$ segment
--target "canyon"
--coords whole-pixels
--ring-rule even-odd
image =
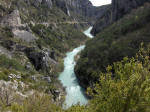
[[[88,0],[0,0],[0,111],[9,112],[102,112],[106,111],[123,112],[134,111],[149,112],[149,89],[149,53],[150,33],[149,29],[150,23],[150,0],[112,0],[112,3],[107,5],[96,7]]]

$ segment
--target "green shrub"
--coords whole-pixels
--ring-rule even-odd
[[[3,67],[9,69],[14,69],[20,71],[24,71],[25,70],[24,66],[19,63],[16,59],[11,59],[9,58],[5,55],[0,55],[0,67]]]
[[[8,74],[5,73],[1,71],[0,74],[0,80],[6,80],[7,82],[8,78]]]
[[[29,97],[25,100],[23,105],[24,111],[25,112],[62,112],[61,108],[60,108],[51,102],[51,97],[47,95],[43,95],[45,94],[40,95],[37,93],[35,93],[35,94]]]
[[[150,76],[149,65],[150,63],[149,58],[150,57],[146,56],[142,58],[143,62],[141,62],[137,59],[132,58],[132,59],[125,58],[120,62],[114,63],[114,65],[107,68],[107,73],[101,74],[100,75],[100,80],[98,84],[96,84],[96,86],[94,90],[94,98],[90,103],[92,112],[118,112],[130,112],[128,111],[134,112],[132,111],[139,112],[149,112],[150,108],[149,109],[150,101],[150,84],[149,86],[150,80],[149,81]],[[116,75],[113,78],[112,75]],[[112,71],[111,73],[112,69],[114,69],[113,72]]]

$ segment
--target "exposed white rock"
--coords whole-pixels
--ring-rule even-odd
[[[70,16],[71,16],[69,9],[67,11],[67,15]]]
[[[14,35],[14,37],[22,40],[28,42],[34,42],[36,38],[31,32],[24,30],[20,30],[20,28],[24,28],[28,26],[26,24],[22,24],[21,21],[19,10],[14,10],[11,14],[7,15],[4,17],[2,19],[0,23],[0,25],[4,26],[8,26],[12,27],[12,31]]]
[[[34,92],[32,90],[28,92],[25,94],[22,93],[22,89],[23,90],[29,86],[20,81],[19,82],[15,80],[13,82],[11,81],[5,82],[7,81],[0,80],[0,91],[2,94],[2,91],[4,95],[6,93],[4,92],[9,92],[11,97],[16,96],[14,95],[18,95],[25,98],[25,97],[29,97],[28,96],[33,94]],[[21,91],[20,89],[21,87]]]
[[[14,10],[12,13],[4,17],[1,22],[1,25],[5,25],[13,27],[23,26],[25,25],[21,24],[21,22],[20,15],[18,10]]]
[[[21,79],[21,75],[12,74],[12,73],[7,77],[10,79]]]
[[[31,33],[27,31],[23,30],[14,29],[12,32],[13,32],[15,38],[17,38],[27,42],[31,42],[35,41],[36,37]]]

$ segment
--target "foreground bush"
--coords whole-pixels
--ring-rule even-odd
[[[32,95],[26,99],[24,101],[22,104],[22,105],[17,104],[13,104],[11,107],[11,111],[14,112],[62,112],[61,108],[52,103],[51,98],[50,96],[44,94],[34,93],[36,94]]]
[[[122,61],[114,63],[112,66],[108,66],[106,71],[108,72],[99,74],[100,78],[99,82],[95,85],[94,91],[93,89],[88,89],[88,94],[89,94],[94,97],[93,98],[89,103],[90,104],[86,107],[80,107],[78,106],[70,108],[68,112],[150,112],[150,62],[149,53],[145,52],[142,48],[140,53],[135,57],[137,58],[128,59],[130,58],[125,57]]]

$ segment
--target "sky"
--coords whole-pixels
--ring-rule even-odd
[[[99,6],[109,4],[111,3],[111,0],[90,0],[94,6]]]

